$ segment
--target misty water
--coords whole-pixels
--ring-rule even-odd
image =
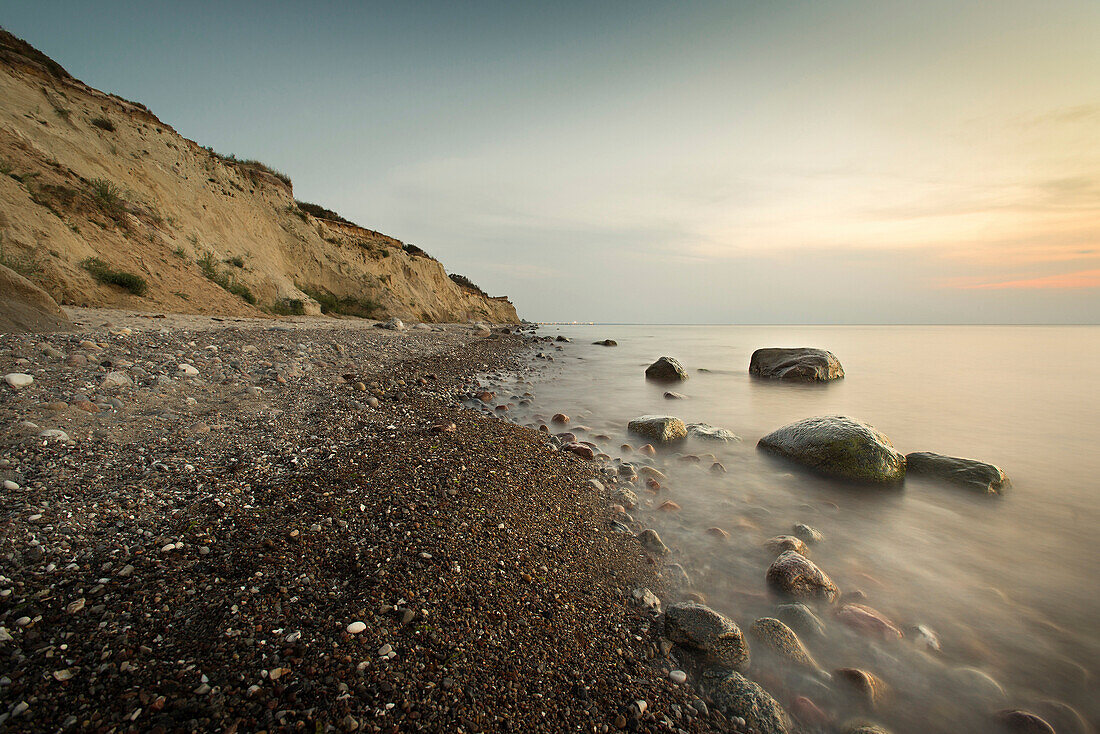
[[[1100,651],[1100,556],[1094,548],[1100,513],[1100,327],[877,327],[599,326],[542,326],[540,335],[566,335],[572,343],[539,345],[554,361],[535,360],[535,371],[497,380],[498,396],[533,394],[527,406],[510,399],[509,419],[536,427],[560,411],[572,417],[568,428],[613,458],[636,462],[645,459],[619,447],[647,442],[626,432],[627,420],[645,414],[666,414],[729,429],[744,439],[736,444],[690,440],[647,460],[669,476],[657,492],[636,486],[642,505],[631,513],[637,521],[657,530],[691,577],[691,589],[746,630],[755,618],[776,615],[763,578],[774,556],[764,542],[803,522],[821,530],[826,540],[813,546],[811,557],[847,594],[856,591],[905,631],[905,640],[886,641],[850,630],[825,609],[818,609],[828,634],[802,638],[822,668],[858,667],[878,675],[890,687],[886,700],[871,711],[821,676],[793,670],[753,650],[752,676],[787,705],[804,695],[840,721],[863,716],[901,732],[996,730],[989,713],[1019,707],[1041,714],[1061,731],[1074,731],[1070,706],[1092,723],[1100,717],[1095,678]],[[981,495],[962,487],[911,476],[899,487],[863,486],[819,478],[756,450],[760,436],[799,418],[831,414],[855,416],[883,431],[901,452],[929,451],[984,460],[1002,466],[1013,482],[1003,497]],[[747,369],[753,350],[771,346],[809,346],[830,349],[843,363],[847,377],[829,384],[793,384],[749,377]],[[663,354],[682,362],[691,379],[671,386],[645,381],[644,368]],[[689,464],[678,456],[710,453],[729,473],[709,472],[711,459]],[[938,636],[940,651],[932,650],[917,624]],[[661,513],[657,506],[670,498],[681,510]],[[705,533],[713,526],[731,533],[726,541]],[[682,401],[664,398],[669,389],[687,396]],[[610,337],[618,347],[591,344]]]

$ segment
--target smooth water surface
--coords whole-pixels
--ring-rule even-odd
[[[763,580],[773,556],[762,544],[802,521],[819,529],[827,539],[812,548],[812,558],[846,591],[860,590],[869,604],[906,629],[906,640],[889,643],[852,632],[820,610],[830,632],[824,639],[803,639],[823,668],[858,667],[876,673],[891,687],[890,697],[872,711],[838,695],[836,683],[754,662],[753,676],[772,684],[786,704],[805,694],[837,718],[868,716],[901,731],[995,731],[989,713],[1004,708],[1030,708],[1068,727],[1071,715],[1049,700],[1068,704],[1093,723],[1100,717],[1096,678],[1100,649],[1100,556],[1095,547],[1100,508],[1100,327],[880,327],[609,326],[542,326],[539,334],[570,337],[572,343],[540,345],[555,361],[543,362],[530,384],[501,387],[535,395],[530,406],[512,406],[511,419],[534,425],[561,411],[571,416],[570,428],[615,459],[637,462],[640,455],[619,449],[625,441],[638,448],[646,441],[625,432],[628,419],[652,412],[727,428],[744,439],[734,445],[689,441],[650,460],[670,476],[659,492],[636,490],[645,504],[631,514],[644,525],[658,530],[692,578],[691,588],[746,629],[754,619],[775,614]],[[829,413],[853,416],[875,425],[903,452],[930,451],[988,461],[1004,468],[1013,482],[1003,497],[979,495],[963,488],[910,477],[901,488],[857,486],[821,479],[755,450],[757,439],[792,420]],[[829,384],[792,384],[749,377],[747,370],[752,350],[771,346],[809,346],[830,349],[843,364],[847,377]],[[691,379],[672,385],[646,382],[645,367],[663,354],[679,359]],[[719,476],[707,470],[713,460],[692,464],[678,457],[711,452],[729,471]],[[941,639],[940,653],[922,647],[915,625],[930,627]],[[704,532],[715,525],[732,533],[724,542]],[[654,511],[667,498],[682,506],[677,512]],[[617,348],[592,345],[605,337],[618,341]],[[664,398],[670,389],[688,396],[683,401]]]

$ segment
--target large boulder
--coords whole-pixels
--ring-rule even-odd
[[[906,455],[907,471],[917,474],[923,474],[954,483],[988,494],[1002,494],[1009,484],[1009,480],[1002,469],[994,465],[971,459],[946,456],[929,452],[914,452]]]
[[[48,293],[31,281],[5,266],[0,265],[0,333],[32,332],[37,333],[69,330],[72,325],[68,317]]]
[[[839,596],[839,590],[835,583],[814,563],[795,551],[784,551],[769,567],[766,574],[766,581],[769,588],[781,597],[802,600],[820,600],[833,603]]]
[[[688,375],[680,363],[672,357],[662,356],[645,370],[646,379],[666,381],[683,381],[688,379]]]
[[[659,442],[667,442],[682,439],[687,436],[687,428],[682,420],[671,416],[645,415],[628,422],[628,430]]]
[[[817,671],[821,669],[793,630],[778,619],[765,617],[756,620],[750,627],[750,633],[758,640],[780,657],[791,661],[796,664]]]
[[[729,669],[742,670],[749,665],[749,650],[743,634],[737,625],[732,620],[707,606],[693,602],[683,602],[670,605],[665,612],[665,634],[673,642],[702,652],[710,663]]]
[[[737,672],[733,672],[718,680],[712,687],[712,697],[716,706],[724,712],[728,718],[734,716],[744,719],[748,730],[762,734],[788,734],[791,730],[790,718],[778,702],[759,685]]]
[[[793,460],[827,476],[867,482],[895,482],[905,478],[906,458],[894,448],[888,438],[868,424],[853,418],[842,416],[824,416],[804,419],[784,426],[763,437],[758,444],[758,448]]]
[[[765,378],[806,381],[828,381],[844,377],[844,371],[838,360],[831,352],[813,348],[766,348],[757,350],[751,355],[749,371],[752,375]]]

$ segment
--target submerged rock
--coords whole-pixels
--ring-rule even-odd
[[[628,422],[628,430],[659,442],[667,442],[682,439],[687,436],[687,428],[682,420],[671,416],[645,415]]]
[[[799,523],[792,526],[792,534],[807,543],[816,543],[821,542],[824,538],[823,534],[816,529],[808,525]]]
[[[834,671],[835,678],[851,692],[868,706],[873,707],[882,701],[886,693],[886,684],[879,678],[870,672],[856,668],[841,668]]]
[[[765,541],[765,547],[776,553],[780,553],[790,550],[795,551],[804,556],[808,555],[808,549],[805,543],[800,539],[796,537],[788,535],[779,535],[771,538]]]
[[[702,440],[724,442],[738,442],[742,439],[732,432],[726,429],[712,426],[705,423],[693,423],[687,425],[687,431],[689,436]]]
[[[656,556],[663,556],[668,554],[669,550],[660,537],[656,530],[647,527],[636,535],[642,547],[648,552]]]
[[[714,683],[712,689],[712,696],[716,706],[724,712],[728,717],[735,716],[742,718],[749,730],[762,734],[788,734],[791,730],[790,718],[777,701],[760,686],[737,672],[733,672]]]
[[[766,583],[775,593],[781,596],[807,600],[835,601],[839,595],[839,589],[827,575],[811,561],[795,551],[784,551],[772,564],[766,572]]]
[[[670,605],[665,611],[665,634],[672,642],[703,652],[709,662],[729,669],[740,670],[747,668],[749,661],[749,650],[741,630],[732,620],[707,606],[692,602],[683,602]]]
[[[799,602],[780,604],[776,606],[776,615],[801,634],[822,637],[826,635],[824,623],[808,606]]]
[[[610,339],[606,339],[604,340],[595,342],[592,344],[597,345],[612,347],[617,346],[617,341]]]
[[[1021,710],[1005,710],[996,713],[996,719],[1006,731],[1016,734],[1055,734],[1054,728],[1047,722],[1036,714]]]
[[[1004,489],[1009,485],[1009,481],[1003,470],[994,465],[971,459],[946,456],[929,452],[915,452],[906,455],[907,470],[912,473],[926,475],[964,486],[986,494],[1002,494]]]
[[[793,460],[827,476],[869,482],[894,482],[905,478],[906,458],[894,448],[887,437],[862,421],[843,416],[826,416],[804,419],[780,428],[759,440],[758,448]]]
[[[848,626],[858,631],[871,634],[886,640],[895,640],[904,638],[902,630],[880,612],[872,608],[859,604],[843,604],[836,614],[838,618]]]
[[[688,379],[688,375],[680,363],[672,357],[662,356],[645,370],[645,378],[653,380],[676,381],[683,381]]]
[[[809,381],[827,381],[844,377],[844,371],[839,361],[831,352],[814,348],[764,348],[755,351],[750,360],[749,373],[758,377],[779,379]]]
[[[888,730],[876,724],[865,722],[854,721],[856,722],[848,722],[844,724],[841,730],[844,734],[891,734]]]
[[[795,632],[778,619],[764,617],[756,620],[750,627],[750,633],[778,655],[800,665],[816,671],[821,669],[803,644]]]

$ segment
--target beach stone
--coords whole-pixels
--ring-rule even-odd
[[[806,543],[811,544],[821,542],[824,538],[823,534],[816,529],[808,525],[799,523],[801,524],[795,524],[792,528],[792,534]]]
[[[905,478],[906,458],[894,448],[887,437],[862,421],[844,416],[826,416],[804,419],[784,426],[761,438],[757,448],[795,461],[829,477],[877,483],[895,482]]]
[[[661,606],[659,598],[648,588],[637,588],[632,591],[632,596],[637,603],[644,608],[659,611]]]
[[[562,424],[568,423],[570,420],[569,416],[559,413],[554,415],[551,419],[552,422]]]
[[[125,372],[119,371],[112,371],[107,374],[100,385],[105,388],[115,388],[133,386],[133,381]]]
[[[645,372],[646,379],[666,381],[683,381],[688,379],[688,375],[680,363],[672,357],[662,356],[648,367]]]
[[[613,500],[619,504],[623,505],[627,509],[632,509],[638,504],[639,500],[635,492],[625,487],[617,490],[613,495]]]
[[[1023,710],[1004,710],[997,713],[995,717],[1004,730],[1013,734],[1055,734],[1055,729],[1047,722],[1037,715]]]
[[[354,635],[359,634],[366,630],[366,624],[361,621],[356,621],[351,623],[347,626],[346,631],[350,634]]]
[[[394,317],[382,324],[382,328],[397,331],[403,331],[406,327],[402,320]],[[481,329],[487,330],[482,325]]]
[[[199,373],[198,369],[192,365],[187,363],[181,363],[178,367],[178,372],[184,376],[189,377],[196,377]]]
[[[846,722],[840,730],[845,734],[891,734],[888,730],[876,724],[856,721],[857,722]]]
[[[616,341],[611,339],[607,339],[599,341],[592,343],[595,345],[599,345],[609,347],[613,347],[618,345]]]
[[[14,390],[21,390],[33,384],[33,376],[25,373],[9,373],[4,376],[4,381]]]
[[[737,672],[732,672],[712,685],[712,696],[715,705],[729,717],[738,717],[744,720],[744,726],[758,734],[790,734],[791,724],[789,717],[777,701],[759,685]]]
[[[959,691],[976,697],[990,703],[1007,701],[1007,694],[1003,686],[986,672],[973,667],[966,666],[953,669],[949,674]]]
[[[669,549],[662,540],[656,530],[648,528],[638,533],[636,536],[643,548],[648,552],[657,556],[663,556],[669,553]]]
[[[670,671],[668,675],[670,681],[677,684],[681,684],[687,681],[687,675],[685,671],[676,669]]]
[[[903,631],[881,613],[874,609],[860,604],[843,604],[836,614],[837,618],[850,627],[858,631],[871,634],[886,640],[895,640],[904,638]]]
[[[680,563],[671,563],[662,568],[659,575],[669,588],[679,590],[685,589],[691,586],[691,580],[689,575]]]
[[[766,582],[770,589],[779,595],[802,600],[813,600],[831,602],[835,601],[839,595],[839,589],[826,574],[811,561],[795,551],[784,551],[772,564],[766,572]]]
[[[841,668],[834,671],[834,677],[847,688],[849,692],[853,693],[867,705],[873,707],[882,701],[886,693],[886,684],[879,678],[870,672],[856,668]]]
[[[703,652],[710,663],[735,670],[745,670],[749,663],[749,650],[743,634],[737,625],[732,620],[707,606],[693,602],[681,602],[667,606],[665,613],[665,634],[672,642]]]
[[[704,423],[692,423],[687,425],[687,431],[689,436],[701,440],[727,443],[740,442],[741,438],[729,430]]]
[[[750,359],[749,374],[759,377],[778,379],[808,381],[828,381],[844,377],[844,371],[839,361],[831,352],[814,348],[765,348],[754,351]]]
[[[628,430],[659,442],[669,442],[685,438],[688,430],[682,420],[671,416],[643,415],[628,422]]]
[[[971,459],[946,456],[929,452],[915,452],[905,455],[907,471],[915,474],[929,476],[966,487],[985,494],[1002,494],[1010,483],[1003,470],[994,465]]]
[[[562,449],[576,455],[585,460],[595,460],[595,453],[594,449],[586,444],[575,442],[570,442],[563,445]]]
[[[795,632],[778,619],[765,617],[756,620],[750,627],[750,634],[769,648],[778,655],[800,665],[816,671],[821,669],[800,640]]]
[[[69,435],[64,431],[60,429],[47,429],[40,431],[37,435],[41,438],[58,440],[61,441],[66,442],[70,440]]]
[[[673,391],[666,391],[664,394],[664,398],[668,399],[677,400],[682,400],[688,397],[684,395]]]
[[[798,552],[804,556],[808,556],[808,549],[805,543],[800,539],[796,537],[788,535],[779,535],[768,539],[765,543],[765,547],[776,553],[780,553],[790,550]]]

